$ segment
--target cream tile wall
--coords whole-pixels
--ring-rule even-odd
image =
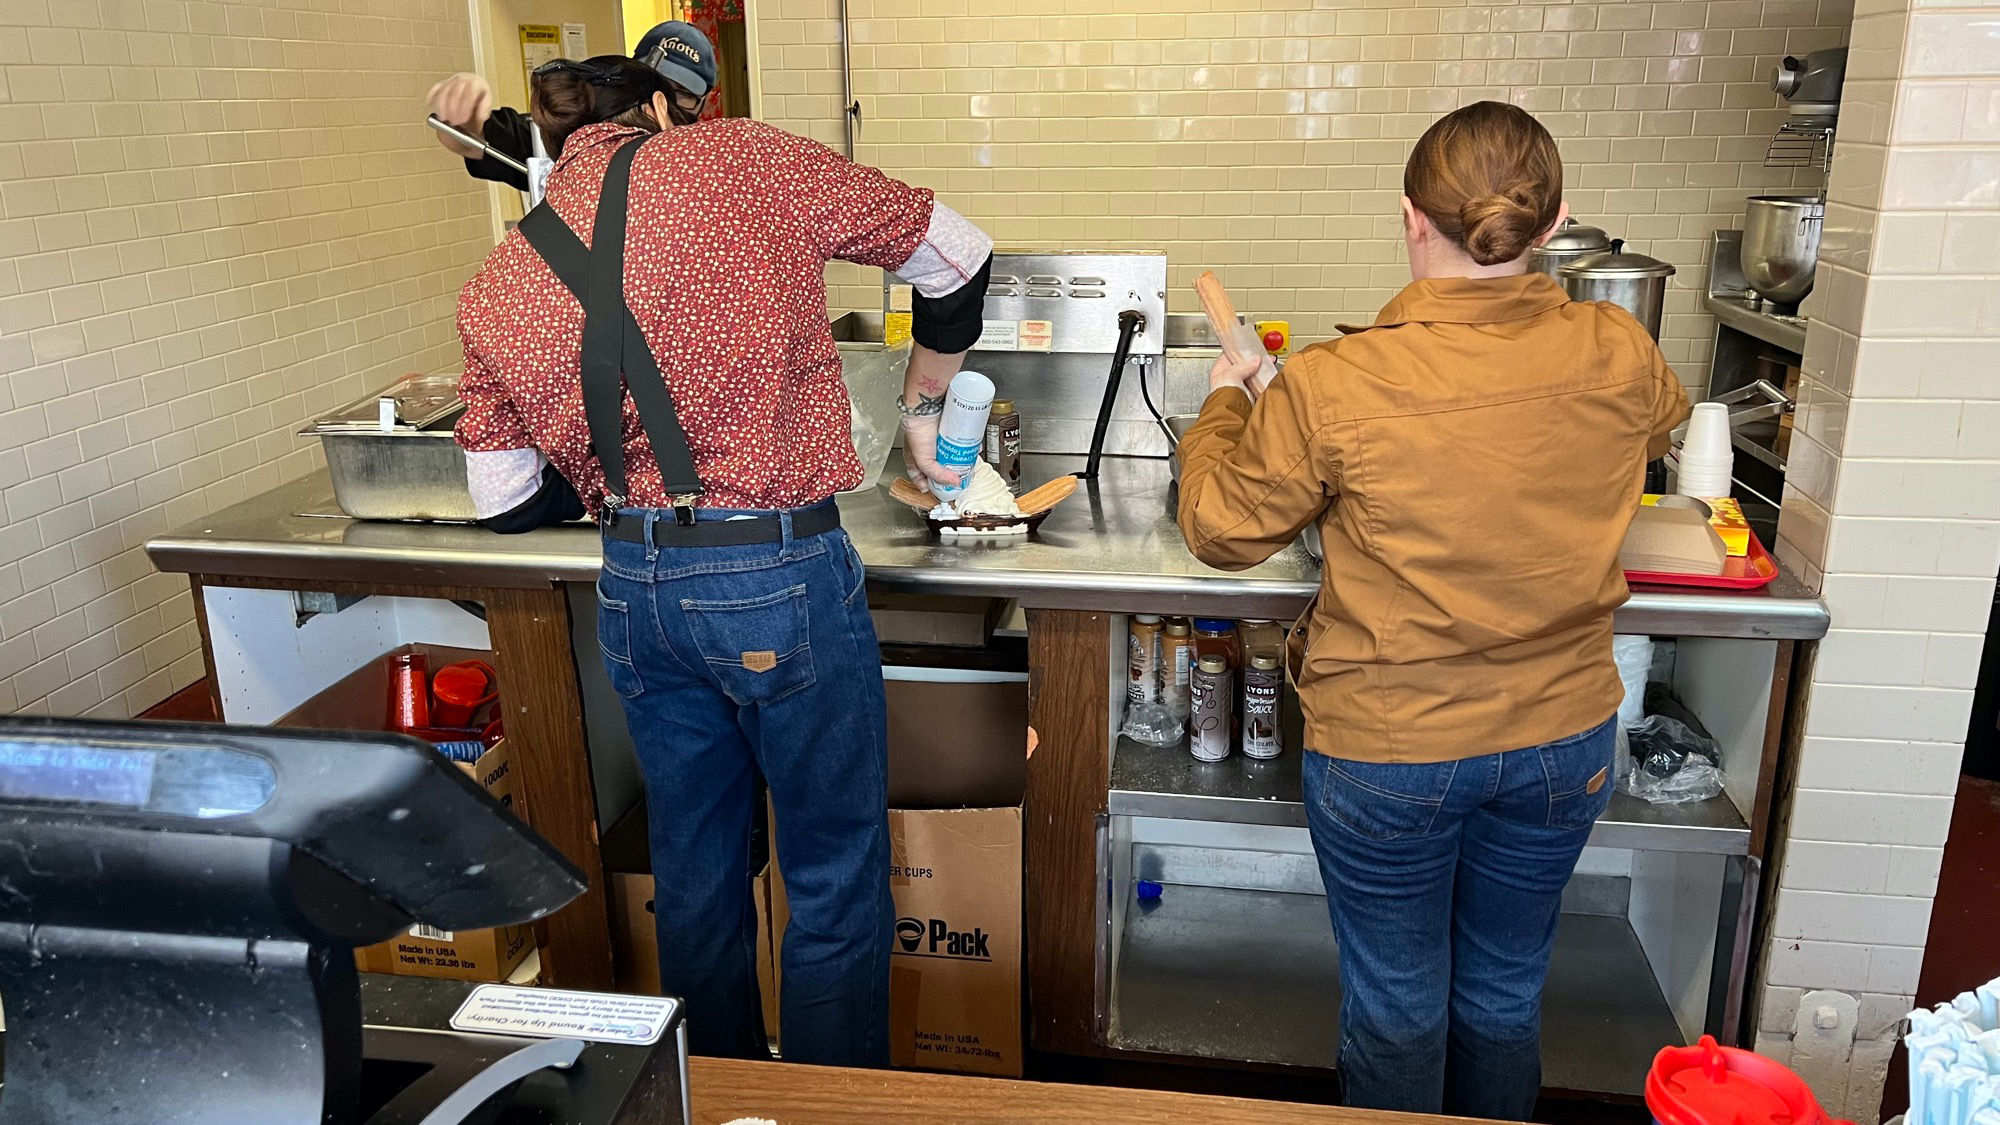
[[[487,198],[419,125],[422,92],[443,72],[472,68],[465,0],[284,0],[254,4],[163,0],[5,0],[0,7],[0,526],[0,709],[123,715],[153,704],[201,675],[186,580],[154,572],[139,547],[146,538],[308,470],[317,452],[293,434],[305,420],[403,372],[457,363],[454,296],[492,240]]]
[[[1763,1050],[1786,1057],[1804,990],[1829,988],[1858,995],[1863,1012],[1902,1014],[1916,988],[2000,553],[2000,5],[1934,0],[1868,0],[1857,9],[1840,141],[1817,286],[1827,294],[1809,337],[1779,556],[1823,589],[1835,621],[1812,670],[1792,814],[1764,971]],[[1847,1116],[1873,1121],[1892,1041],[1885,1019],[1863,1020],[1845,1068],[1820,1076],[1820,1091]]]
[[[1743,196],[1789,184],[1794,173],[1761,167],[1769,136],[1785,115],[1766,84],[1778,57],[1842,42],[1853,0],[1700,0],[1547,4],[1445,0],[851,0],[854,80],[863,111],[858,157],[939,192],[1009,245],[1165,247],[1172,263],[1173,309],[1195,310],[1187,284],[1203,268],[1215,268],[1247,314],[1290,319],[1302,340],[1327,337],[1337,322],[1369,318],[1406,280],[1396,216],[1402,164],[1414,139],[1439,114],[1476,99],[1513,100],[1538,114],[1562,143],[1573,211],[1681,268],[1668,305],[1663,344],[1684,379],[1704,384],[1712,323],[1697,307],[1709,232],[1739,224]],[[836,145],[840,138],[837,0],[766,0],[752,6],[762,83],[761,117]],[[879,274],[836,266],[836,305],[879,307]]]

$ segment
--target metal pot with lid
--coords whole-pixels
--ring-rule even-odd
[[[1545,273],[1560,280],[1559,269],[1570,262],[1604,252],[1611,248],[1613,242],[1604,230],[1580,223],[1572,217],[1566,219],[1542,245],[1532,247],[1530,251],[1529,268],[1533,271]]]
[[[1607,251],[1584,257],[1563,265],[1558,272],[1559,279],[1572,298],[1581,301],[1603,301],[1616,304],[1632,314],[1655,339],[1659,338],[1667,282],[1677,271],[1673,265],[1644,254],[1624,250],[1624,240],[1613,239]]]

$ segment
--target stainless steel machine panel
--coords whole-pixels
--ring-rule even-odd
[[[1132,355],[1160,355],[1164,350],[1167,260],[1163,251],[1110,252],[1080,251],[1072,252],[996,252],[984,316],[990,321],[1050,321],[1052,352],[1110,354],[1116,346],[1119,313],[1134,308],[1146,317],[1145,329],[1133,340]]]
[[[1163,456],[1168,444],[1144,405],[1139,382],[1144,379],[1162,413],[1169,412],[1162,363],[1168,336],[1166,305],[1167,255],[1162,251],[1018,251],[996,250],[984,312],[989,332],[966,358],[965,367],[993,377],[1000,395],[1017,401],[1022,411],[1024,452],[1085,453],[1117,342],[1119,313],[1134,308],[1145,317],[1144,328],[1134,339],[1104,447],[1112,455]],[[885,275],[884,308],[892,312],[909,308],[901,280]],[[1030,337],[1022,322],[1047,322],[1047,347],[1019,346]]]

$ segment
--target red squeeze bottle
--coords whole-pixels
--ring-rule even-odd
[[[421,652],[393,654],[390,665],[390,720],[394,730],[405,732],[430,726],[430,707],[427,659]]]

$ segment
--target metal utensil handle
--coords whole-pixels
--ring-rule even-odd
[[[441,120],[435,114],[427,115],[427,122],[432,128],[464,145],[478,149],[483,156],[490,158],[525,176],[529,174],[528,166],[511,156],[491,147],[481,139],[473,136]]]
[[[1709,400],[1728,406],[1738,405],[1754,399],[1763,399],[1758,405],[1739,411],[1731,411],[1727,417],[1732,428],[1748,422],[1778,417],[1795,410],[1797,404],[1777,386],[1766,379],[1759,379],[1747,385]]]

